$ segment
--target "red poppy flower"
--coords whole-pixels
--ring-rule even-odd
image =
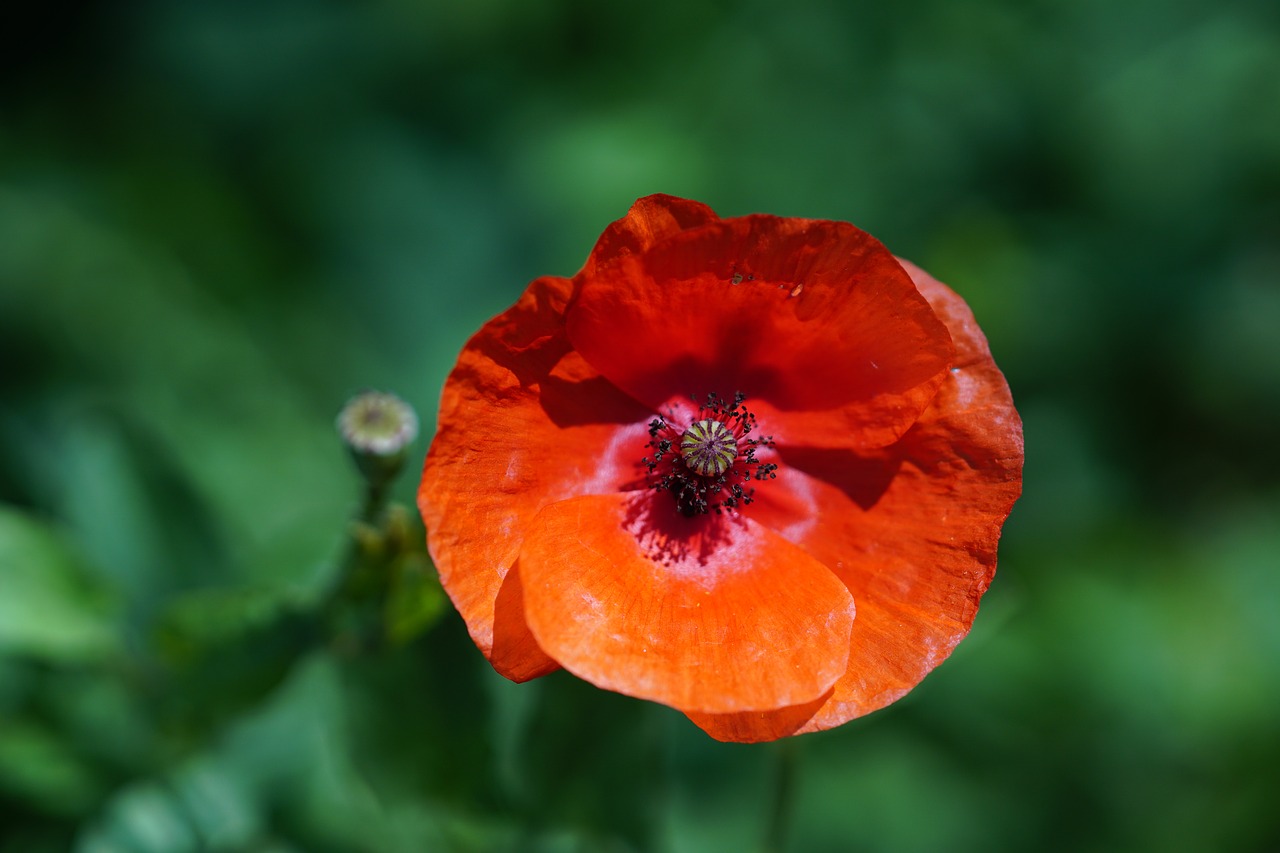
[[[832,727],[890,703],[910,690],[965,637],[995,570],[999,531],[1021,489],[1022,433],[1006,384],[968,308],[955,293],[847,223],[756,215],[723,220],[702,203],[651,195],[608,228],[576,277],[536,279],[512,308],[490,321],[468,342],[444,387],[437,432],[427,458],[418,498],[441,579],[475,641],[498,672],[519,682],[562,668],[601,687],[676,707],[717,739],[753,742]]]

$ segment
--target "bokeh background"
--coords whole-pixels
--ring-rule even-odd
[[[0,29],[0,851],[719,851],[757,848],[769,813],[778,748],[716,744],[674,711],[598,691],[561,673],[521,687],[493,675],[419,563],[398,566],[381,643],[346,642],[307,614],[342,565],[361,485],[332,428],[342,401],[366,386],[394,390],[416,406],[429,437],[441,382],[466,337],[539,274],[573,274],[603,227],[639,196],[659,191],[705,200],[724,216],[760,212],[854,221],[959,290],[976,310],[1026,421],[1026,490],[1005,531],[999,573],[968,640],[906,700],[837,730],[798,739],[792,851],[1280,850],[1280,113],[1280,6],[1264,0],[948,0],[610,4],[589,0],[101,2],[15,7]],[[412,504],[414,470],[396,494]]]

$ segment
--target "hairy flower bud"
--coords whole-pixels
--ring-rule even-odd
[[[396,396],[388,393],[367,391],[351,399],[338,416],[337,428],[370,486],[379,487],[390,481],[403,466],[407,449],[418,435],[418,420],[413,408]]]

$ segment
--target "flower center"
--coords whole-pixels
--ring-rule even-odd
[[[697,419],[682,432],[660,416],[649,423],[650,440],[646,446],[653,449],[653,455],[642,460],[650,475],[652,488],[672,493],[680,512],[689,516],[736,509],[752,502],[755,491],[750,482],[776,478],[777,464],[760,461],[755,454],[760,447],[773,447],[772,437],[747,438],[756,425],[756,418],[742,405],[746,397],[738,392],[731,403],[711,394],[700,408]]]
[[[680,452],[687,467],[697,474],[706,477],[720,476],[728,470],[738,453],[737,442],[733,433],[727,425],[721,421],[713,419],[704,419],[693,424],[681,435]]]

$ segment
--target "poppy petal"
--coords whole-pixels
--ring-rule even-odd
[[[798,733],[830,699],[832,690],[810,702],[770,711],[756,711],[725,714],[711,714],[695,712],[685,712],[689,719],[714,738],[724,742],[756,743],[772,741]]]
[[[845,671],[855,604],[846,589],[827,568],[775,534],[749,519],[710,515],[692,519],[679,515],[671,504],[646,494],[577,497],[544,507],[529,530],[520,553],[526,616],[539,645],[565,668],[597,686],[695,712],[716,713],[768,710],[806,703],[820,698]]]
[[[419,503],[441,579],[476,643],[499,672],[519,682],[562,666],[600,687],[670,705],[722,741],[759,741],[828,728],[888,704],[914,687],[967,633],[992,576],[1001,526],[1021,490],[1022,426],[980,330],[960,297],[849,224],[762,216],[722,220],[705,204],[651,195],[606,229],[577,277],[536,280],[513,308],[487,323],[468,343],[444,387],[438,430],[425,464]],[[730,480],[692,483],[674,453],[679,429],[720,412],[707,395],[732,400],[742,392],[748,411],[733,429],[760,428],[744,455],[756,478],[706,516],[682,516],[703,505],[669,499],[676,488],[709,494]]]
[[[580,276],[594,276],[599,262],[625,255],[645,252],[660,241],[681,231],[720,220],[711,208],[702,203],[662,194],[656,194],[636,200],[625,217],[609,225],[596,243]]]
[[[1006,384],[969,309],[955,293],[914,266],[904,265],[947,326],[958,348],[956,361],[929,409],[897,444],[865,455],[779,447],[780,477],[758,493],[751,515],[820,560],[842,579],[858,602],[858,618],[852,630],[849,666],[828,701],[799,731],[827,729],[889,704],[920,682],[967,633],[994,573],[1000,529],[1020,491],[1023,448],[1021,425]]]
[[[557,664],[540,649],[524,622],[521,581],[510,573],[530,521],[544,505],[571,496],[641,487],[636,461],[647,438],[644,424],[650,413],[592,370],[569,346],[560,319],[573,287],[570,279],[546,278],[535,281],[515,306],[487,323],[468,343],[444,386],[437,433],[427,456],[418,501],[428,532],[428,546],[445,588],[467,625],[473,639],[499,672],[519,682],[554,670]]]
[[[642,253],[625,252],[609,258],[601,248],[577,279],[580,288],[566,315],[566,330],[574,348],[615,385],[661,412],[675,398],[716,393],[727,399],[742,391],[769,431],[792,442],[825,447],[878,447],[898,439],[928,405],[954,355],[948,332],[894,257],[874,238],[846,223],[756,215],[713,222],[669,234]]]

